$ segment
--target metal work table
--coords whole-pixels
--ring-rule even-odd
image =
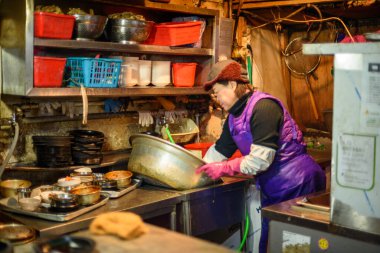
[[[379,248],[380,236],[378,235],[335,225],[330,223],[330,213],[297,206],[296,202],[302,199],[304,197],[300,197],[294,199],[270,206],[266,207],[262,209],[262,215],[270,219],[272,224],[270,226],[270,236],[276,236],[282,228],[290,229],[296,227],[311,231],[312,230],[318,232],[316,234],[320,237],[329,234],[336,238],[343,238],[348,241],[348,246],[351,241],[361,241],[370,244],[376,244]],[[314,193],[307,196],[315,196],[322,193]],[[275,230],[271,228],[275,226]],[[277,231],[271,231],[272,229]]]
[[[245,178],[225,178],[223,183],[217,184],[202,188],[185,191],[178,191],[146,185],[143,186],[117,199],[110,199],[106,205],[67,222],[54,222],[41,219],[4,212],[4,214],[24,224],[35,228],[39,233],[40,237],[55,235],[59,235],[76,231],[87,228],[93,219],[101,213],[117,211],[131,211],[141,215],[143,219],[148,219],[166,214],[170,214],[170,228],[177,231],[177,208],[179,205],[179,218],[180,226],[179,231],[183,232],[182,223],[186,224],[190,222],[185,220],[191,218],[183,214],[190,214],[182,211],[182,203],[191,203],[190,200],[197,199],[202,199],[202,201],[209,198],[213,199],[217,196],[225,195],[229,192],[235,194],[236,191],[244,193],[244,187],[247,182]],[[243,212],[234,215],[233,221],[243,216]],[[244,202],[244,194],[239,201]],[[204,212],[204,216],[210,218],[208,215],[214,215],[214,213],[206,215]],[[229,221],[228,217],[224,217],[226,221]],[[232,198],[227,197],[225,202]],[[237,208],[238,211],[245,206]],[[210,202],[204,202],[206,205]],[[216,203],[220,203],[219,199]]]

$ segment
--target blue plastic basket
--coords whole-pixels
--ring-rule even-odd
[[[78,87],[81,83],[84,87],[101,88],[113,88],[117,87],[121,66],[122,60],[118,59],[95,58],[77,57],[67,57],[66,69],[70,74],[70,79],[69,86],[76,86]]]

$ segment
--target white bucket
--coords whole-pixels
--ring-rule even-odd
[[[137,57],[125,57],[123,58],[122,69],[122,80],[120,88],[121,87],[129,87],[137,85],[139,77],[139,58]]]

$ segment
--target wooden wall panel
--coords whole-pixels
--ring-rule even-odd
[[[333,56],[321,56],[321,61],[318,67],[314,72],[318,80],[315,80],[311,75],[309,78],[314,95],[319,116],[319,120],[316,119],[313,113],[310,99],[305,79],[292,73],[290,78],[291,80],[290,85],[291,97],[293,108],[293,116],[297,122],[302,127],[309,127],[323,130],[327,130],[324,123],[323,111],[332,108],[333,104],[333,77],[331,73],[333,62]],[[323,30],[317,39],[316,43],[327,42],[331,42],[330,30]],[[296,32],[298,33],[292,33],[289,39],[290,42],[295,38],[301,36],[305,36],[305,33]]]

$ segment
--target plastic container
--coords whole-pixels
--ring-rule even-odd
[[[198,143],[188,144],[184,145],[184,148],[190,151],[195,155],[200,158],[203,158],[207,152],[208,150],[214,143],[210,143],[206,142],[208,143]],[[232,159],[238,158],[242,156],[241,152],[238,149],[229,159],[230,160],[234,160]]]
[[[120,87],[130,87],[134,86],[138,84],[139,74],[139,58],[137,57],[125,57],[123,58],[122,69],[122,80],[121,85],[119,84]]]
[[[138,85],[141,86],[146,86],[150,84],[151,83],[152,65],[152,61],[146,60],[139,60],[139,78]]]
[[[149,37],[145,42],[145,44],[159,45],[166,46],[177,46],[195,43],[198,41],[200,36],[202,23],[201,21],[191,21],[189,22],[171,22],[156,24],[153,28]]]
[[[171,80],[171,76],[170,72],[171,62],[169,61],[152,61],[152,84],[156,86],[162,87],[163,86],[169,85]]]
[[[117,87],[121,66],[122,60],[116,59],[95,58],[75,57],[68,57],[67,60],[66,69],[70,74],[70,81],[69,86],[74,86],[78,87],[82,84],[84,87],[101,88],[113,88]]]
[[[65,39],[71,39],[75,22],[75,17],[70,15],[57,14],[42,12],[34,12],[34,37],[44,38]]]
[[[197,42],[196,43],[184,45],[185,46],[187,47],[200,48],[202,47],[202,36],[206,26],[206,20],[197,16],[187,16],[183,17],[176,17],[172,19],[172,22],[183,22],[196,21],[200,21],[202,22],[200,34]]]
[[[62,87],[62,81],[66,62],[66,58],[62,58],[44,57],[34,56],[34,87],[44,88],[49,87]]]
[[[190,151],[196,155],[197,157],[202,158],[204,157],[207,151],[214,143],[194,143],[192,144],[188,144],[184,145],[184,148]]]
[[[190,87],[194,86],[195,76],[196,69],[197,63],[173,63],[172,69],[173,77],[173,85],[177,87]]]

